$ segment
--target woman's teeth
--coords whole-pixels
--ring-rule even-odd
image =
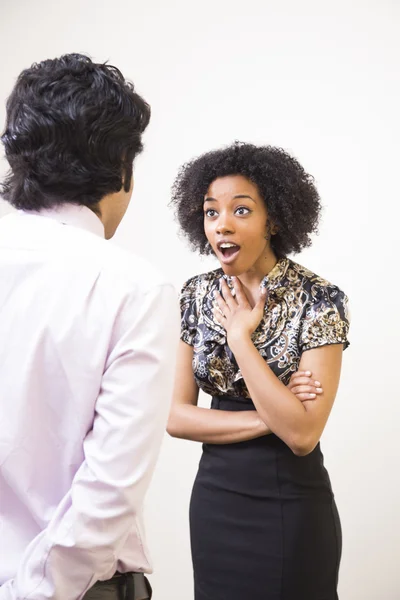
[[[239,250],[239,246],[235,244],[231,243],[223,243],[219,246],[221,253],[225,256],[229,256],[233,254]]]

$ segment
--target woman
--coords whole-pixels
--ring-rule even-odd
[[[206,154],[182,167],[173,188],[173,201],[182,230],[201,254],[215,253],[222,268],[189,279],[181,293],[182,328],[173,405],[168,428],[172,436],[204,442],[203,452],[192,495],[190,510],[191,539],[196,600],[337,600],[337,581],[341,550],[341,529],[334,498],[319,443],[338,389],[343,349],[348,345],[347,298],[341,290],[286,257],[310,245],[310,234],[316,230],[320,212],[320,200],[312,179],[297,161],[279,148],[237,144]],[[199,388],[212,396],[211,410],[196,407]]]

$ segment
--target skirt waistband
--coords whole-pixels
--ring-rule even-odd
[[[211,408],[216,410],[237,411],[256,410],[255,406],[252,400],[248,398],[240,396],[235,396],[224,395],[220,396],[212,396]]]

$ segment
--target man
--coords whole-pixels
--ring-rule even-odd
[[[150,598],[150,587],[143,574],[151,571],[141,518],[143,501],[158,454],[168,414],[174,367],[175,343],[179,336],[175,291],[148,263],[113,246],[104,240],[112,237],[128,206],[133,187],[132,164],[142,147],[141,137],[150,119],[150,108],[115,67],[94,63],[85,56],[73,54],[36,64],[21,73],[7,104],[6,128],[2,139],[11,169],[2,189],[3,195],[17,210],[0,221],[0,600],[56,600]]]

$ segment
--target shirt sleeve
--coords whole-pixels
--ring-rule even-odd
[[[119,553],[135,523],[135,517],[139,513],[154,469],[167,421],[172,391],[175,358],[179,327],[178,305],[175,291],[171,285],[159,285],[139,298],[128,298],[116,319],[109,355],[106,363],[100,392],[96,404],[93,426],[84,441],[84,460],[76,474],[70,490],[56,509],[48,527],[33,540],[25,552],[16,577],[0,588],[0,600],[80,600],[86,592],[97,580],[112,576]]]
[[[349,346],[348,335],[350,321],[348,303],[348,298],[340,289],[335,286],[324,286],[316,290],[313,295],[311,301],[307,306],[302,322],[300,334],[300,348],[301,352],[326,345],[343,343],[345,349]]]
[[[186,343],[193,346],[197,328],[197,307],[195,283],[195,279],[191,279],[183,285],[180,295],[181,327],[181,331],[180,338]]]

